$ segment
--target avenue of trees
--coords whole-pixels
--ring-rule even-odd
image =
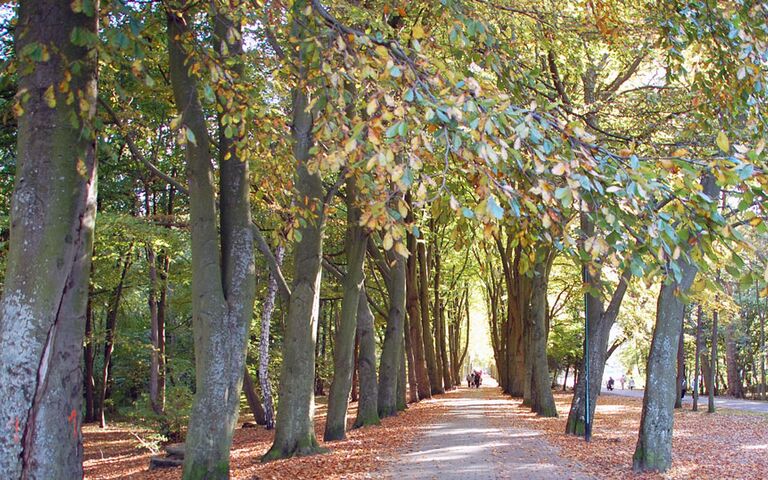
[[[352,428],[364,427],[461,384],[469,368],[470,312],[486,310],[495,371],[502,389],[542,416],[557,416],[553,392],[557,378],[576,378],[566,433],[584,436],[595,408],[607,359],[621,347],[623,362],[644,374],[646,390],[634,462],[635,471],[664,471],[671,466],[673,413],[684,378],[694,392],[719,393],[765,399],[766,220],[766,83],[768,75],[768,4],[750,0],[387,1],[251,0],[21,0],[0,5],[0,417],[0,472],[5,479],[82,477],[82,424],[120,418],[146,423],[165,441],[185,440],[184,479],[228,478],[231,441],[243,405],[276,436],[263,461],[322,452]],[[328,396],[322,447],[313,424],[317,396]],[[357,418],[348,420],[350,400],[357,402]]]

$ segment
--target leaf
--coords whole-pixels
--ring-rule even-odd
[[[367,105],[366,110],[367,116],[371,116],[377,111],[378,107],[378,101],[374,98],[372,99],[371,99]]]
[[[490,196],[487,203],[487,209],[490,215],[491,215],[497,219],[501,219],[504,214],[504,210],[497,202],[494,196]]]
[[[422,25],[418,24],[413,27],[412,34],[412,38],[419,40],[419,39],[423,39],[425,36],[425,32]]]
[[[390,250],[393,246],[394,241],[392,236],[390,232],[387,232],[384,237],[383,240],[382,245],[385,250]]]
[[[187,127],[185,130],[186,139],[191,143],[196,146],[197,146],[196,138],[194,133],[191,129]]]
[[[395,246],[395,251],[402,256],[407,258],[409,256],[409,252],[404,243],[402,242],[398,242]]]
[[[717,145],[724,153],[728,153],[730,149],[730,145],[729,140],[725,132],[722,131],[718,133],[716,141]]]
[[[53,85],[50,85],[46,90],[44,94],[44,98],[48,107],[52,109],[56,107],[56,100]]]

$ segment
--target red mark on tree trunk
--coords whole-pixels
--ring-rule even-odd
[[[72,410],[68,418],[68,423],[73,423],[73,436],[76,440],[77,438],[77,413],[76,409],[72,409]]]

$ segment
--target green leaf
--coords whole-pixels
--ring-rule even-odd
[[[730,149],[730,145],[729,140],[725,132],[722,131],[718,133],[716,141],[717,145],[723,152],[728,153]]]

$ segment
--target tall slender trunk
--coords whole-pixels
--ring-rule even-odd
[[[727,394],[735,398],[743,398],[744,394],[739,367],[738,348],[736,338],[736,324],[732,321],[726,326],[725,333],[725,350],[726,372],[728,388]]]
[[[276,296],[278,289],[277,277],[270,271],[267,287],[267,294],[265,299],[261,317],[261,324],[259,350],[259,380],[262,391],[264,410],[264,423],[267,430],[274,428],[274,404],[269,373],[270,347],[271,334],[270,334],[272,315],[274,311]],[[278,268],[282,266],[283,258],[285,249],[282,245],[278,245],[275,250],[275,261]]]
[[[765,361],[766,357],[765,336],[765,311],[760,302],[760,293],[757,283],[755,286],[755,296],[757,315],[759,316],[760,326],[760,342],[759,357],[760,373],[759,394],[761,399],[766,400],[766,370]]]
[[[378,412],[378,385],[376,369],[376,345],[374,327],[374,319],[370,309],[364,286],[360,292],[360,298],[358,303],[357,332],[360,340],[358,360],[358,367],[360,382],[360,388],[357,417],[354,424],[354,428],[370,425],[375,425],[380,423]]]
[[[433,251],[434,265],[434,313],[436,344],[439,356],[438,364],[441,370],[443,386],[445,390],[449,390],[453,388],[453,384],[450,371],[450,362],[448,356],[448,351],[446,342],[445,321],[445,310],[440,292],[441,276],[441,256],[436,240]]]
[[[444,393],[444,389],[442,385],[440,370],[438,368],[434,337],[430,323],[429,312],[429,294],[428,265],[426,257],[426,248],[424,242],[418,242],[417,249],[419,268],[419,304],[421,311],[422,333],[424,346],[425,356],[432,394]]]
[[[674,408],[682,408],[682,388],[685,377],[685,363],[684,340],[684,330],[686,313],[684,313],[681,319],[681,327],[678,342],[676,360],[677,364],[676,387],[676,395]]]
[[[406,306],[408,318],[409,333],[412,347],[418,399],[431,398],[431,386],[426,358],[422,319],[420,315],[419,296],[419,289],[417,269],[418,265],[418,255],[415,235],[409,232],[407,236],[407,247],[410,253],[406,265]],[[409,211],[410,221],[413,215]]]
[[[158,280],[157,257],[153,247],[149,244],[145,247],[150,280],[148,303],[150,314],[150,342],[151,346],[150,363],[149,396],[152,410],[157,414],[162,414],[164,411],[165,397],[161,387],[161,370],[165,369],[161,366],[162,356],[159,347],[161,342],[160,337],[163,332],[163,328],[159,325],[158,298]]]
[[[194,36],[191,26],[194,17],[193,4],[184,0],[176,11],[167,11],[169,71],[175,105],[181,115],[181,125],[188,132],[185,146],[186,168],[189,191],[192,268],[192,325],[194,333],[196,388],[186,438],[183,479],[211,479],[228,478],[231,441],[238,418],[240,397],[255,291],[254,241],[250,215],[248,162],[240,158],[238,146],[245,136],[244,125],[229,132],[222,119],[238,106],[227,101],[226,95],[217,98],[219,110],[218,131],[219,198],[220,210],[217,223],[216,192],[207,120],[198,95],[198,82],[189,63],[197,60],[185,48]],[[216,11],[214,15],[213,41],[217,57],[229,59],[224,65],[234,82],[241,81],[243,72],[242,55],[243,48],[238,23],[228,16],[230,12]]]
[[[702,343],[703,329],[702,325],[703,317],[703,309],[700,302],[697,307],[697,320],[696,333],[695,356],[694,362],[695,362],[692,388],[693,402],[692,411],[698,411],[699,389],[700,367],[700,358],[702,347]]]
[[[122,265],[121,274],[118,283],[112,292],[106,318],[105,327],[105,338],[102,367],[101,384],[101,388],[99,393],[98,410],[98,415],[101,429],[106,427],[105,410],[105,401],[109,397],[111,372],[112,366],[111,360],[113,352],[117,326],[117,319],[126,275],[131,263],[132,252],[130,250],[131,246],[125,256],[121,261]]]
[[[273,445],[263,457],[263,461],[299,455],[311,454],[320,451],[314,430],[314,397],[315,347],[319,310],[323,232],[325,225],[324,189],[319,172],[311,173],[307,167],[312,155],[314,112],[310,107],[312,101],[308,84],[311,53],[306,50],[310,44],[314,49],[313,34],[303,13],[308,3],[304,0],[297,0],[291,8],[292,37],[297,39],[298,47],[295,54],[299,67],[297,72],[299,83],[293,93],[292,119],[293,153],[297,167],[295,186],[297,198],[305,199],[306,224],[299,227],[300,239],[296,244],[294,252],[294,282],[289,304],[283,348],[283,362],[281,370],[279,396],[280,402]]]
[[[413,342],[411,338],[409,319],[407,313],[404,317],[404,357],[407,370],[408,394],[408,403],[414,403],[419,401],[418,391],[418,387],[414,362]]]
[[[405,300],[406,278],[405,265],[406,259],[392,250],[387,252],[387,258],[391,265],[391,278],[387,286],[389,301],[389,308],[384,343],[382,347],[379,372],[378,411],[381,418],[396,415],[398,409],[397,386],[403,355],[402,349],[403,345],[403,327],[405,311]]]
[[[357,204],[357,187],[355,177],[349,177],[346,182],[347,227],[345,246],[347,261],[347,270],[342,282],[343,293],[340,322],[335,339],[334,356],[334,373],[328,400],[328,410],[324,434],[324,441],[339,440],[345,438],[348,405],[354,367],[355,332],[357,323],[358,303],[364,279],[364,266],[368,235],[360,225],[360,210]]]
[[[96,420],[94,369],[95,357],[93,329],[93,313],[92,302],[93,292],[92,285],[89,285],[89,290],[86,311],[84,357],[84,376],[85,406],[84,423],[89,423],[97,421]],[[91,277],[93,272],[92,263],[91,265]]]
[[[353,360],[352,384],[351,387],[350,400],[353,402],[357,402],[359,397],[358,394],[358,368],[359,346],[359,337],[356,327],[355,342]]]
[[[0,468],[3,478],[81,478],[83,453],[81,430],[82,381],[81,364],[96,205],[96,162],[93,119],[95,114],[97,93],[97,68],[96,47],[75,46],[70,40],[74,28],[96,36],[98,17],[74,12],[71,3],[54,0],[20,0],[14,33],[16,52],[24,52],[27,47],[45,48],[51,56],[46,62],[38,62],[24,55],[18,55],[18,91],[23,94],[17,132],[17,166],[10,218],[10,232],[2,297],[0,301],[0,399]],[[60,93],[59,85],[67,85],[70,94],[81,101],[67,102],[67,93]],[[46,97],[46,91],[53,92],[54,107]],[[99,0],[92,2],[93,11],[99,12]]]
[[[715,398],[717,366],[718,326],[719,314],[718,310],[714,310],[712,315],[713,319],[711,341],[709,376],[708,386],[708,413],[715,413],[716,409],[715,402]],[[716,295],[716,304],[718,300]]]

